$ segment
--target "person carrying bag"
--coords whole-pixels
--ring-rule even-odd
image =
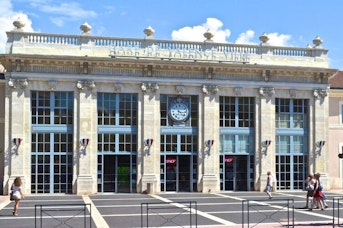
[[[11,197],[15,202],[13,212],[13,216],[18,216],[18,211],[20,200],[24,198],[24,195],[22,189],[22,181],[20,177],[16,177],[11,187]]]

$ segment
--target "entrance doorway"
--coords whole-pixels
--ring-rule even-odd
[[[192,156],[188,155],[161,155],[161,163],[160,167],[161,167],[160,173],[161,189],[162,192],[170,191],[183,192],[188,192],[193,191],[194,186],[192,184],[196,175],[194,172],[195,169],[192,169],[194,161]]]
[[[135,156],[125,155],[98,155],[98,192],[107,192],[128,193],[136,191],[136,167],[134,162],[135,160]]]
[[[220,168],[221,190],[224,191],[247,191],[249,188],[249,169],[248,171],[249,163],[249,157],[244,155],[240,156],[225,155],[221,155],[220,158]]]

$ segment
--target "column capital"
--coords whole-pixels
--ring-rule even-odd
[[[13,78],[9,78],[7,82],[7,84],[10,89],[14,89],[19,88],[23,90],[27,87],[29,83],[27,78],[17,78],[19,79]]]
[[[313,94],[314,98],[320,100],[325,99],[325,96],[326,98],[328,94],[328,90],[326,89],[315,89],[314,91],[313,89]]]
[[[272,87],[261,87],[259,90],[260,95],[261,95],[265,98],[271,98],[275,93],[275,89]]]
[[[219,91],[219,87],[216,85],[203,85],[202,90],[203,94],[206,95],[214,95]]]
[[[158,84],[156,83],[150,82],[146,82],[148,83],[142,83],[141,85],[141,89],[143,93],[155,93],[159,88]]]
[[[94,81],[92,80],[84,80],[82,81],[77,81],[76,84],[76,88],[80,90],[81,91],[86,89],[91,90],[93,90],[95,87],[96,86]]]

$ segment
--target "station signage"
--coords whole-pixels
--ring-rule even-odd
[[[171,59],[190,60],[196,60],[211,61],[215,60],[218,61],[241,62],[247,62],[249,58],[249,53],[241,50],[239,51],[234,51],[224,50],[220,51],[216,48],[206,48],[204,49],[188,47],[176,48],[163,48],[158,45],[153,45],[143,48],[139,46],[119,45],[110,46],[110,55],[112,58],[123,57],[148,58],[166,59],[173,60]],[[172,43],[169,44],[172,45]]]
[[[225,158],[225,163],[229,163],[233,162],[233,160],[234,158],[230,156],[231,157],[227,156]]]
[[[176,159],[174,158],[166,158],[166,164],[176,164]]]

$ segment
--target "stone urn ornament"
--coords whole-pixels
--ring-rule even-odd
[[[80,29],[83,31],[82,34],[89,34],[89,32],[90,32],[92,27],[86,22],[80,26]]]
[[[22,18],[18,17],[17,20],[14,21],[13,24],[14,25],[16,29],[22,29],[25,25],[25,23],[20,19]]]

